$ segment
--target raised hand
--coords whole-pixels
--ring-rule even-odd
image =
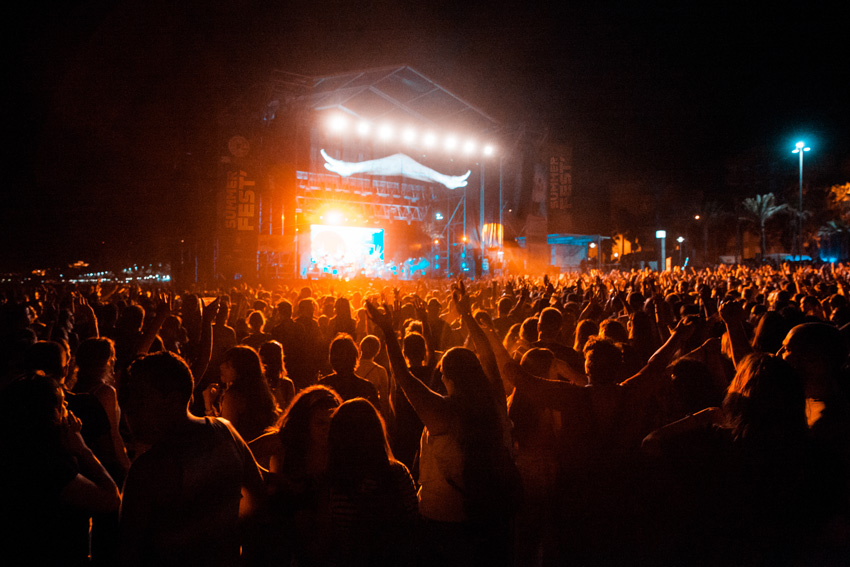
[[[393,314],[392,310],[388,304],[384,303],[383,310],[370,301],[366,301],[365,307],[370,318],[386,335],[394,332],[393,325]]]
[[[456,309],[461,316],[467,315],[471,315],[471,302],[467,294],[465,286],[462,280],[459,280],[452,294]]]

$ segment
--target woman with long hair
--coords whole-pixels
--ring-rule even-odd
[[[239,344],[225,353],[220,366],[221,378],[224,390],[220,391],[218,385],[213,385],[204,391],[207,413],[228,419],[245,440],[250,441],[263,434],[266,430],[274,425],[279,414],[279,409],[267,382],[263,375],[260,357],[254,349]],[[220,398],[218,407],[216,407],[216,398]]]
[[[114,384],[114,367],[116,356],[113,340],[106,338],[89,338],[82,342],[78,348],[75,357],[75,371],[72,377],[72,391],[76,394],[88,394],[96,398],[103,408],[109,420],[112,450],[102,457],[104,464],[118,483],[122,482],[130,465],[124,442],[119,431],[121,413]]]
[[[370,316],[384,333],[395,378],[425,426],[421,442],[419,477],[419,511],[424,520],[425,538],[437,564],[461,565],[477,563],[494,565],[512,563],[509,532],[519,480],[519,476],[508,452],[509,439],[504,388],[488,340],[472,316],[469,300],[461,285],[454,294],[456,306],[490,372],[485,370],[475,353],[468,349],[459,347],[448,349],[438,365],[448,395],[440,395],[414,376],[407,367],[394,330],[392,312],[387,304],[382,310],[367,303]]]
[[[284,408],[288,407],[295,395],[295,390],[294,383],[285,375],[283,350],[280,342],[273,340],[263,343],[260,347],[258,353],[261,360],[264,375],[275,398],[279,407]]]
[[[387,439],[386,429],[382,418],[373,405],[363,398],[355,398],[345,402],[335,411],[331,421],[328,440],[328,468],[331,491],[331,562],[349,565],[389,565],[410,564],[415,562],[415,529],[418,518],[416,491],[413,480],[406,466],[394,458]]]

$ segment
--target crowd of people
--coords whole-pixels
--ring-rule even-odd
[[[0,289],[0,497],[11,523],[1,530],[5,565],[614,565],[850,565],[850,268],[830,263],[822,266],[743,267],[571,274],[476,281],[323,281],[213,290],[149,288],[132,285],[19,284]]]

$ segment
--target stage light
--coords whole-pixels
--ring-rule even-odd
[[[464,151],[466,154],[470,154],[474,152],[476,147],[476,142],[473,140],[468,140],[464,145]]]
[[[371,124],[366,121],[360,121],[357,126],[357,133],[361,136],[366,136],[370,133],[371,129]]]
[[[465,242],[463,243],[467,242],[467,237],[465,236],[462,237],[462,242]]]
[[[342,213],[338,211],[329,211],[326,216],[327,216],[327,222],[331,224],[338,224],[342,221],[343,217]]]
[[[437,239],[435,239],[434,242],[435,245],[439,245],[439,240]]]
[[[416,137],[416,131],[412,127],[408,127],[403,131],[402,138],[403,142],[408,143],[406,144],[411,144],[415,141]]]
[[[435,219],[439,221],[439,220],[443,220],[444,217],[443,217],[442,213],[438,212],[435,215]]]
[[[486,156],[490,156],[494,155],[495,151],[495,149],[493,145],[488,144],[484,146],[483,150],[483,154]]]
[[[378,131],[378,136],[380,140],[385,141],[392,139],[393,135],[393,129],[391,125],[387,124],[383,124]]]
[[[450,135],[445,138],[444,145],[445,150],[449,151],[453,151],[457,147],[458,141],[456,137],[452,135]]]
[[[436,136],[433,132],[429,132],[424,135],[422,142],[426,148],[431,148],[436,144],[437,140]]]
[[[328,121],[328,127],[332,132],[339,133],[343,131],[347,128],[348,124],[348,119],[344,114],[332,114]]]

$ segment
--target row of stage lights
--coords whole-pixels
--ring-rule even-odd
[[[442,137],[431,131],[420,134],[414,127],[408,127],[398,130],[391,124],[385,123],[376,125],[364,120],[360,120],[353,124],[353,120],[345,114],[336,113],[329,116],[327,120],[327,128],[332,134],[342,135],[351,131],[352,126],[357,135],[363,138],[374,136],[380,141],[387,142],[399,139],[404,143],[411,146],[418,144],[427,149],[442,147],[445,151],[450,152],[460,151],[467,155],[471,155],[479,152],[483,155],[489,157],[495,155],[496,149],[491,143],[480,146],[475,139],[468,139],[462,142],[460,138],[453,134],[448,134]]]

